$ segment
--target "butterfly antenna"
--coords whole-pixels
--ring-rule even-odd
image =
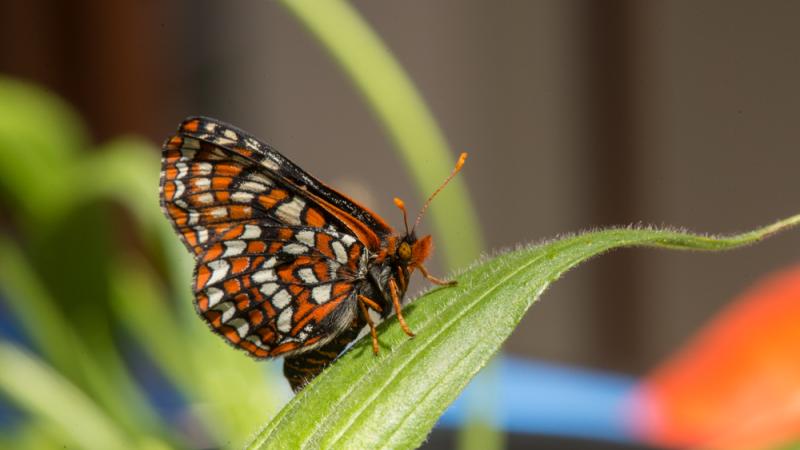
[[[407,236],[409,233],[408,224],[407,213],[404,202],[400,199],[396,197],[394,199],[394,204],[401,210],[403,215],[406,234]]]
[[[456,174],[460,171],[464,164],[468,155],[466,152],[462,152],[452,172],[444,181],[429,197],[425,203],[420,211],[412,228],[412,232],[420,222],[430,204],[434,198],[453,178]]]

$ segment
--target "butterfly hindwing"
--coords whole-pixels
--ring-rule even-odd
[[[359,272],[366,263],[364,246],[350,235],[305,227],[283,227],[243,224],[225,231],[220,238],[199,255],[194,278],[194,287],[197,310],[213,329],[232,344],[246,350],[255,357],[271,357],[302,352],[323,345],[349,326],[355,317],[355,302],[349,300],[354,294]]]

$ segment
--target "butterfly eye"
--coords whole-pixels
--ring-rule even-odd
[[[402,242],[399,246],[397,253],[400,258],[401,259],[405,261],[411,260],[410,259],[412,255],[412,250],[410,245],[406,242]]]

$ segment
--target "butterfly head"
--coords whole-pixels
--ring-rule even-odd
[[[404,220],[405,230],[405,235],[400,238],[396,246],[394,253],[395,259],[399,265],[413,269],[419,267],[425,272],[422,263],[429,257],[432,251],[432,237],[428,235],[418,239],[415,233],[416,226],[420,223],[427,209],[434,198],[449,182],[461,169],[467,157],[467,153],[462,153],[459,158],[453,171],[448,177],[429,197],[420,211],[413,225],[409,230],[407,212],[404,202],[398,198],[394,198],[394,203],[402,212]]]

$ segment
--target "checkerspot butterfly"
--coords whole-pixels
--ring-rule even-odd
[[[460,169],[467,155],[463,153],[452,174],[427,201],[410,232],[403,201],[394,199],[405,219],[405,234],[397,234],[382,218],[314,178],[266,144],[236,128],[210,118],[194,117],[185,120],[163,146],[160,192],[162,210],[196,261],[193,283],[196,311],[225,341],[257,358],[285,357],[284,373],[295,392],[338,356],[363,328],[369,325],[374,353],[378,352],[377,336],[370,309],[385,318],[394,310],[405,334],[413,336],[403,317],[400,301],[408,286],[409,277],[416,268],[434,284],[449,284],[430,275],[423,265],[433,246],[430,235],[417,239],[414,231],[430,201]]]

